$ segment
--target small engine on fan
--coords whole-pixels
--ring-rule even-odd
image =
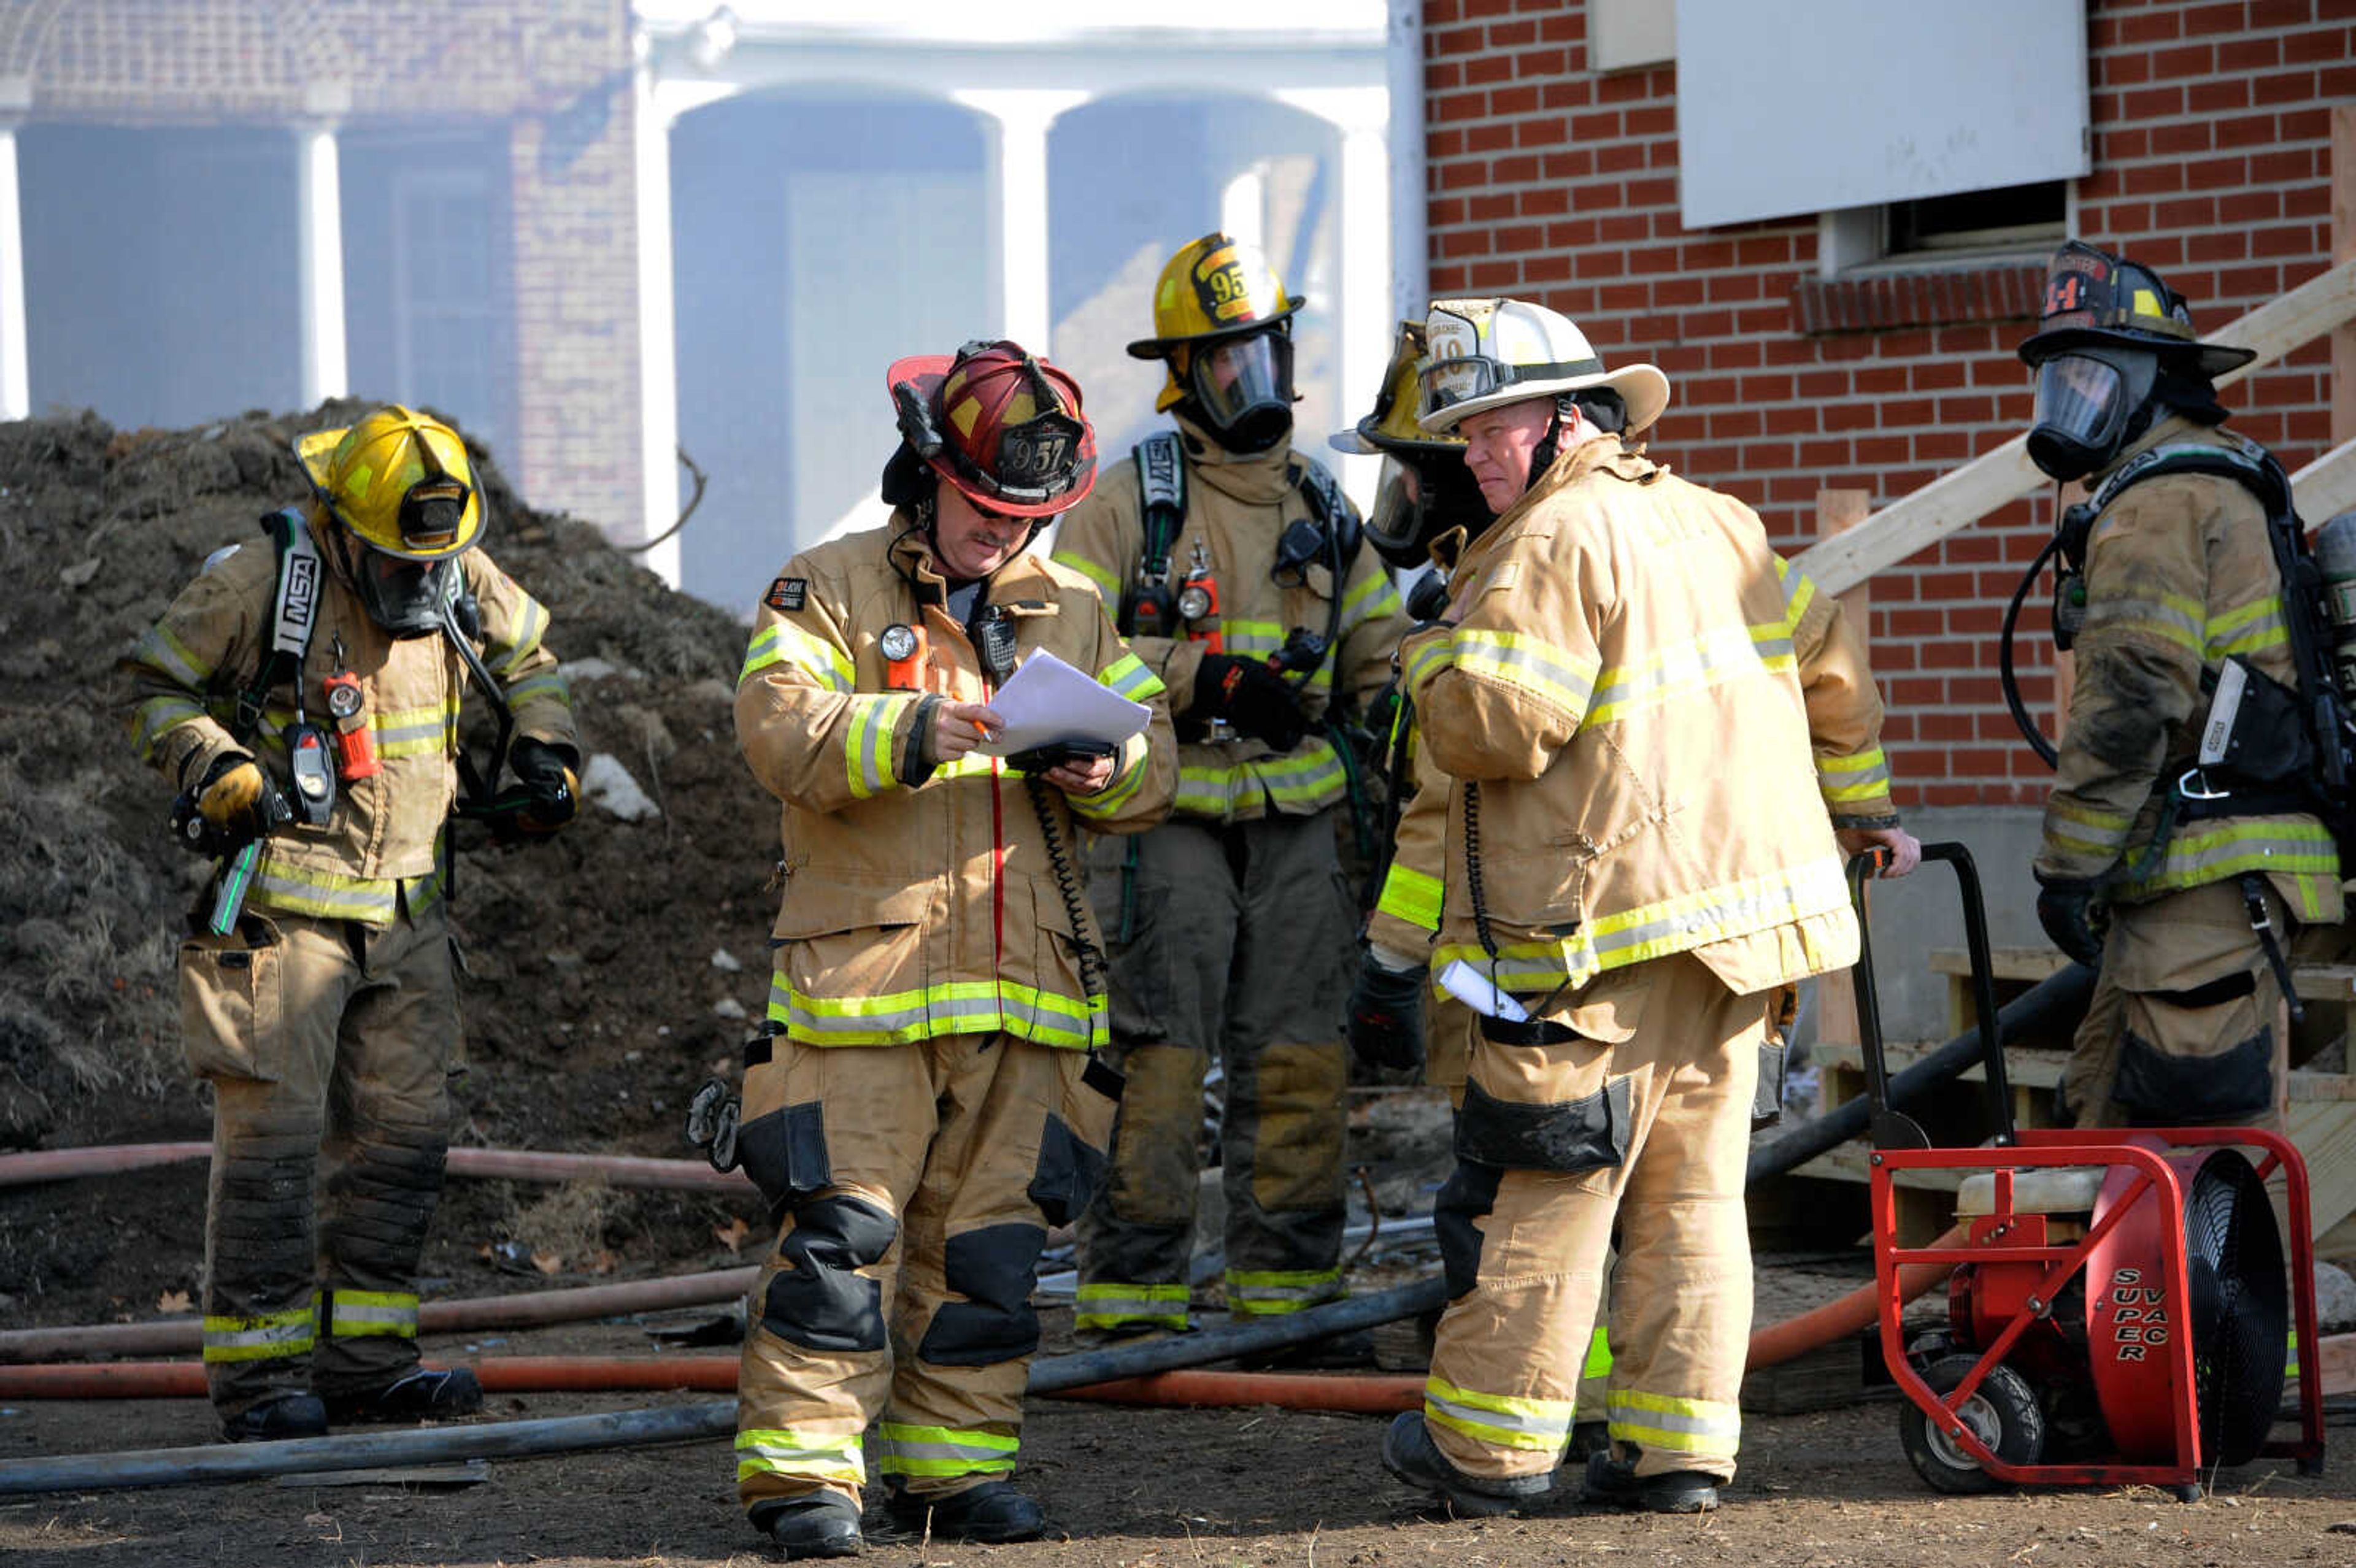
[[[2281,1398],[2289,1349],[2290,1296],[2279,1231],[2259,1172],[2237,1147],[2170,1147],[2160,1136],[2111,1135],[2150,1150],[2169,1167],[2181,1197],[2181,1290],[2171,1288],[2178,1254],[2162,1243],[2169,1207],[2158,1184],[2127,1166],[2069,1166],[1978,1174],[1962,1183],[1957,1209],[1967,1248],[2078,1248],[2094,1235],[2083,1268],[2051,1289],[2055,1265],[2049,1258],[1962,1263],[1949,1278],[1947,1329],[1916,1339],[1907,1359],[1933,1393],[1951,1397],[2001,1340],[2005,1350],[1953,1414],[2002,1462],[2049,1472],[2039,1479],[2108,1479],[2108,1474],[2053,1475],[2055,1468],[2168,1466],[2179,1455],[2181,1404],[2176,1391],[2183,1348],[2189,1345],[2193,1371],[2191,1413],[2204,1465],[2241,1465],[2260,1454]],[[1901,1415],[1901,1435],[1911,1463],[1933,1488],[1953,1492],[1983,1491],[1996,1480],[1926,1410],[1911,1403]]]

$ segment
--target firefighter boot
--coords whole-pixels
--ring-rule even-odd
[[[433,1421],[476,1413],[482,1408],[482,1390],[475,1373],[466,1368],[429,1369],[416,1368],[380,1388],[325,1395],[326,1411],[337,1424]]]
[[[757,1507],[748,1516],[755,1528],[766,1531],[789,1560],[853,1556],[863,1550],[859,1504],[839,1492],[822,1489],[798,1497]]]
[[[993,1479],[951,1493],[912,1493],[894,1486],[886,1496],[886,1509],[895,1524],[913,1531],[928,1531],[932,1539],[992,1544],[1036,1540],[1044,1532],[1044,1515],[1038,1503],[1003,1479]]]
[[[1420,1412],[1399,1413],[1387,1431],[1380,1452],[1384,1468],[1407,1486],[1434,1495],[1458,1518],[1482,1518],[1509,1515],[1552,1488],[1552,1475],[1498,1477],[1472,1477],[1460,1470],[1433,1445]]]
[[[1707,1472],[1684,1470],[1636,1477],[1633,1461],[1620,1459],[1606,1452],[1590,1456],[1580,1500],[1635,1509],[1666,1513],[1697,1513],[1714,1510],[1719,1505],[1718,1477]]]
[[[265,1398],[233,1415],[221,1419],[222,1438],[228,1442],[273,1441],[324,1436],[329,1430],[327,1412],[318,1399],[308,1393],[285,1393]]]

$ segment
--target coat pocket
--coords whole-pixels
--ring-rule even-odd
[[[795,1040],[819,1045],[865,1045],[893,1043],[926,1037],[930,1006],[925,950],[926,924],[933,915],[936,890],[931,882],[884,890],[819,881],[805,871],[798,879],[773,928],[776,967],[787,1008],[787,1029]]]
[[[202,1079],[276,1082],[283,1074],[283,938],[274,923],[251,912],[240,918],[236,931],[228,936],[202,933],[182,942],[178,960],[178,983],[184,1050],[191,1071]]]

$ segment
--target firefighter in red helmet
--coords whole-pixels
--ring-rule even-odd
[[[1133,834],[1162,819],[1174,790],[1174,748],[1161,683],[1121,643],[1087,579],[1026,551],[1040,527],[1090,491],[1096,445],[1073,378],[1006,341],[895,362],[886,379],[903,439],[884,474],[891,522],[798,554],[764,594],[735,700],[739,741],[757,777],[782,803],[784,894],[766,1025],[747,1051],[736,1155],[779,1221],[778,1241],[750,1296],[736,1449],[738,1490],[752,1520],[795,1558],[858,1552],[867,1425],[881,1416],[876,1463],[894,1518],[942,1538],[1005,1542],[1038,1535],[1042,1509],[1013,1486],[1028,1361],[1039,1340],[1030,1288],[1047,1227],[1076,1220],[1102,1170],[1119,1077],[1095,1054],[1108,1040],[1102,945],[1077,880],[1077,829]],[[1022,658],[1051,653],[1151,710],[1151,720],[1108,756],[992,756],[976,749],[1001,723],[990,699]]]

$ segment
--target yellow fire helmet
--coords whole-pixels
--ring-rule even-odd
[[[317,432],[300,437],[294,448],[320,501],[348,531],[369,549],[401,560],[429,562],[457,556],[478,542],[485,526],[482,502],[463,441],[450,427],[404,407],[388,404],[348,427]]]
[[[1167,359],[1170,372],[1155,406],[1163,411],[1188,395],[1187,371],[1191,346],[1281,326],[1305,302],[1289,294],[1259,249],[1216,230],[1183,246],[1165,264],[1154,290],[1154,336],[1128,344],[1126,352],[1140,359]]]
[[[1458,456],[1466,445],[1465,438],[1452,430],[1440,433],[1427,432],[1419,422],[1419,373],[1426,353],[1426,326],[1420,320],[1399,322],[1392,357],[1372,411],[1349,429],[1330,434],[1327,443],[1336,451],[1356,454]]]

